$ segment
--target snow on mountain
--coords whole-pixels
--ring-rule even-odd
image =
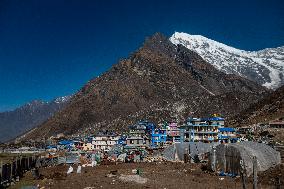
[[[167,37],[159,33],[157,33],[152,36],[147,38],[143,45],[126,59],[120,61],[99,77],[94,78],[89,81],[77,92],[69,105],[21,139],[21,140],[40,139],[52,136],[58,133],[63,133],[66,135],[91,133],[101,130],[110,130],[123,131],[138,120],[147,119],[157,123],[171,119],[184,120],[190,111],[197,116],[207,116],[217,111],[226,117],[231,117],[246,108],[252,103],[257,101],[268,94],[269,90],[252,81],[243,78],[225,74],[205,61],[195,52],[189,50],[182,46],[176,47]]]
[[[9,111],[5,112],[0,112],[0,142],[5,142],[10,140],[34,128],[42,123],[51,117],[57,112],[64,108],[68,103],[72,96],[63,96],[65,97],[60,97],[53,100],[49,102],[41,101],[43,100],[34,100],[14,110]]]
[[[63,103],[69,101],[72,96],[73,95],[68,95],[70,96],[65,96],[56,98],[53,102],[58,103]]]
[[[196,52],[205,60],[213,65],[220,70],[226,73],[231,74],[236,74],[254,81],[266,87],[271,89],[275,89],[279,87],[284,84],[284,46],[276,48],[269,48],[257,51],[247,51],[234,48],[210,39],[200,35],[192,35],[185,33],[176,32],[170,37],[170,41],[176,45],[180,44],[191,50]]]

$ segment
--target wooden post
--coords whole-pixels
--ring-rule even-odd
[[[3,163],[1,159],[0,166],[0,177],[1,175],[0,179],[1,177],[0,181],[0,185],[2,182],[2,178],[3,174],[2,176],[3,171],[2,173]]]
[[[212,170],[215,171],[216,171],[216,148],[217,147],[213,146],[213,150],[212,159]]]
[[[257,159],[255,155],[253,158],[253,189],[257,189]]]
[[[27,158],[27,171],[28,171],[30,167],[29,166],[29,162],[30,158],[29,157],[25,157]]]
[[[19,173],[20,178],[21,177],[23,172],[22,165],[22,156],[19,157],[19,163],[20,161],[19,166],[19,171],[20,169]]]
[[[189,154],[189,150],[187,149],[185,149],[184,159],[184,163],[188,163],[189,159],[188,154]]]
[[[11,169],[10,178],[10,182],[12,182],[13,176],[13,162],[14,161],[10,162],[10,171]]]
[[[245,172],[245,162],[242,160],[240,160],[240,177],[241,175],[243,189],[246,189],[246,185]]]
[[[18,157],[16,157],[16,161],[15,166],[16,166],[15,170],[17,171],[15,171],[17,174],[18,164],[17,166],[18,162]]]
[[[276,189],[280,189],[281,185],[281,182],[279,177],[277,177],[276,180],[275,185],[276,183],[275,187],[276,185]]]

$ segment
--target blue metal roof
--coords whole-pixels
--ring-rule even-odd
[[[74,142],[69,140],[61,140],[63,141],[59,141],[58,144],[61,145],[69,145],[74,144]]]
[[[224,121],[225,119],[221,117],[212,117],[208,119],[211,121]]]
[[[191,121],[224,121],[225,119],[221,117],[215,117],[201,118],[194,118],[190,117],[186,120]]]
[[[220,132],[235,132],[235,129],[233,128],[223,127],[225,128],[218,128]]]

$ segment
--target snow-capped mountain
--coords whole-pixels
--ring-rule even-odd
[[[195,52],[191,51],[183,46],[177,46],[170,42],[168,38],[162,34],[157,33],[152,36],[147,38],[141,47],[127,58],[120,61],[109,70],[100,76],[92,79],[83,86],[72,98],[67,106],[45,122],[19,139],[21,141],[33,139],[39,139],[48,138],[56,134],[62,133],[66,135],[93,133],[96,131],[105,130],[123,131],[138,120],[146,119],[158,124],[167,120],[184,120],[189,114],[190,111],[192,116],[207,116],[213,113],[219,113],[227,117],[231,117],[246,108],[252,103],[257,101],[269,93],[268,89],[250,80],[234,75],[227,75],[205,61]]]
[[[284,46],[276,48],[269,48],[257,51],[247,51],[234,48],[210,39],[200,35],[192,35],[185,33],[176,32],[170,37],[170,41],[176,45],[180,44],[191,50],[196,52],[204,59],[208,62],[213,65],[218,69],[228,74],[236,74],[254,81],[268,88],[272,89],[276,89],[284,84]]]
[[[57,112],[64,108],[68,104],[70,99],[73,96],[63,96],[65,97],[60,97],[53,100],[49,102],[47,102],[40,100],[34,100],[14,110],[5,112],[0,112],[0,142],[5,142],[10,140],[20,135],[37,126],[45,121],[51,117]]]

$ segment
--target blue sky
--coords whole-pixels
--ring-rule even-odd
[[[203,1],[177,0],[173,1],[161,0],[111,0],[86,0],[82,1],[76,0],[0,0],[0,111],[10,110],[34,99],[40,99],[48,101],[54,98],[74,93],[78,90],[90,79],[97,76],[106,71],[121,58],[125,58],[142,44],[145,38],[156,32],[161,32],[169,36],[176,31],[202,35],[226,44],[245,50],[256,50],[271,47],[284,46],[284,0],[248,0],[239,1],[233,0]]]

